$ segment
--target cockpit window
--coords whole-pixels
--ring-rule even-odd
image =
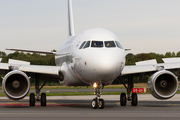
[[[117,46],[118,47],[122,49],[123,49],[122,45],[118,42],[120,41],[115,41]]]
[[[105,41],[105,47],[109,48],[112,47],[116,47],[114,41]]]
[[[90,46],[90,41],[87,41],[87,42],[83,48],[84,49]]]
[[[103,47],[103,42],[101,41],[92,41],[91,47]]]
[[[84,41],[79,48],[80,49],[82,49],[84,45],[86,42],[87,41]]]

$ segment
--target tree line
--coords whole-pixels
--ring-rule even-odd
[[[0,51],[0,58],[2,58],[2,61],[0,61],[4,63],[8,63],[9,58],[10,59],[13,59],[27,61],[31,63],[31,65],[55,65],[55,56],[53,55],[44,55],[36,53],[32,53],[16,52],[8,54],[4,53],[6,52]],[[131,53],[127,54],[126,59],[126,65],[135,65],[135,62],[147,60],[154,59],[156,59],[158,63],[163,63],[162,58],[169,58],[176,57],[180,57],[180,51],[176,53],[172,52],[167,52],[164,54],[148,53],[143,53],[137,54],[135,55]]]
[[[0,62],[4,63],[8,63],[8,60],[11,59],[26,61],[30,62],[32,66],[33,65],[55,65],[55,56],[53,55],[48,55],[50,54],[46,55],[42,55],[37,53],[34,53],[30,54],[32,53],[17,52],[11,53],[7,55],[5,52],[0,51],[0,58],[2,58],[2,61]]]

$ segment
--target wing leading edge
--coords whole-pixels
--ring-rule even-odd
[[[180,61],[178,63],[178,61],[180,58],[169,58],[168,57],[168,61],[172,61],[174,62],[169,62],[156,64],[157,62],[153,60],[150,60],[138,62],[135,64],[137,65],[125,66],[122,72],[122,75],[135,74],[149,72],[158,71],[161,66],[164,69],[169,70],[180,69]],[[167,59],[163,59],[164,61],[167,60]]]
[[[5,71],[17,70],[25,72],[34,73],[47,74],[52,75],[56,75],[58,76],[61,69],[61,67],[59,66],[53,66],[37,65],[28,65],[18,64],[20,65],[16,64],[0,63],[0,70],[7,70]]]

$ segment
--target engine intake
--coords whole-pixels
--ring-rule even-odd
[[[9,98],[15,100],[23,99],[28,93],[30,89],[30,83],[29,78],[24,72],[16,70],[12,71],[5,75],[4,79],[3,77],[2,85],[5,95]]]
[[[171,72],[166,70],[162,70],[157,72],[152,75],[151,76],[148,81],[148,86],[149,90],[154,97],[158,99],[168,99],[174,96],[176,93],[178,89],[179,84],[178,81],[177,77]]]

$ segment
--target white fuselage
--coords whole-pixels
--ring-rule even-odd
[[[107,30],[99,28],[94,28],[84,31],[76,36],[70,37],[70,39],[60,46],[57,51],[57,54],[66,54],[64,55],[55,57],[56,62],[56,66],[57,65],[61,66],[61,70],[64,76],[64,80],[66,85],[73,86],[77,86],[90,85],[95,82],[102,83],[100,84],[107,85],[109,84],[120,75],[123,68],[125,64],[125,51],[122,47],[120,43],[120,41],[115,34]],[[109,42],[111,46],[109,48]],[[83,45],[81,44],[86,43]],[[98,46],[95,45],[98,44]]]

